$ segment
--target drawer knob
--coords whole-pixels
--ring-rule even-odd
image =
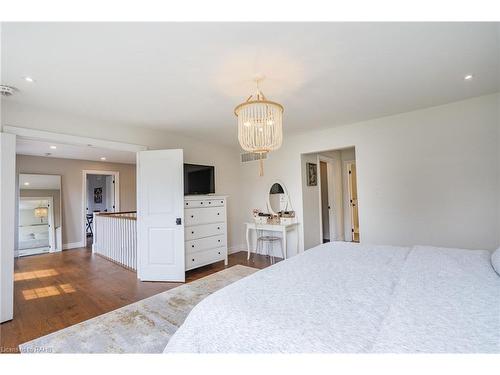
[[[219,250],[218,254],[220,255],[221,254]]]
[[[203,205],[203,202],[200,202],[201,205]]]
[[[220,230],[220,227],[217,227],[218,230]]]
[[[220,202],[223,203],[223,201]]]
[[[193,243],[192,248],[194,248],[194,244]]]
[[[188,205],[190,204],[186,202],[187,203],[185,203],[187,207]]]
[[[220,240],[219,238],[218,242],[222,241]]]
[[[194,234],[194,231],[190,232],[193,234]]]
[[[192,259],[193,263],[195,260],[193,257]]]
[[[194,215],[191,215],[191,218],[194,218]]]
[[[218,217],[220,214],[221,213],[217,213]]]
[[[210,200],[208,203],[211,204]]]

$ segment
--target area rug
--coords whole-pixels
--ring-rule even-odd
[[[25,343],[19,346],[21,353],[161,353],[170,339],[195,305],[210,294],[224,287],[257,271],[257,269],[240,265],[236,265],[195,281],[183,285],[72,326]]]

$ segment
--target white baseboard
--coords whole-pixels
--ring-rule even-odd
[[[77,248],[85,247],[85,243],[82,241],[78,242],[70,243],[63,244],[63,250],[65,250]]]
[[[238,245],[235,245],[228,247],[228,254],[232,254],[237,252],[244,251],[246,252],[247,250],[246,244],[242,244]]]

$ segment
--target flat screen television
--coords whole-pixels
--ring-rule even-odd
[[[215,194],[215,170],[214,166],[210,166],[190,164],[184,164],[184,195]]]

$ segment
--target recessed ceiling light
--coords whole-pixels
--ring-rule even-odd
[[[464,77],[464,80],[469,81],[473,79],[473,75],[469,75],[471,74],[467,75]]]
[[[25,75],[24,80],[31,83],[34,83],[35,81],[32,77],[28,76],[26,76]]]
[[[57,146],[53,145],[51,145],[50,148],[51,149],[55,150],[56,148],[57,150]]]
[[[24,182],[24,183],[25,186],[29,186],[31,184],[28,182]]]
[[[100,157],[100,160],[105,161],[106,159],[106,157]]]

